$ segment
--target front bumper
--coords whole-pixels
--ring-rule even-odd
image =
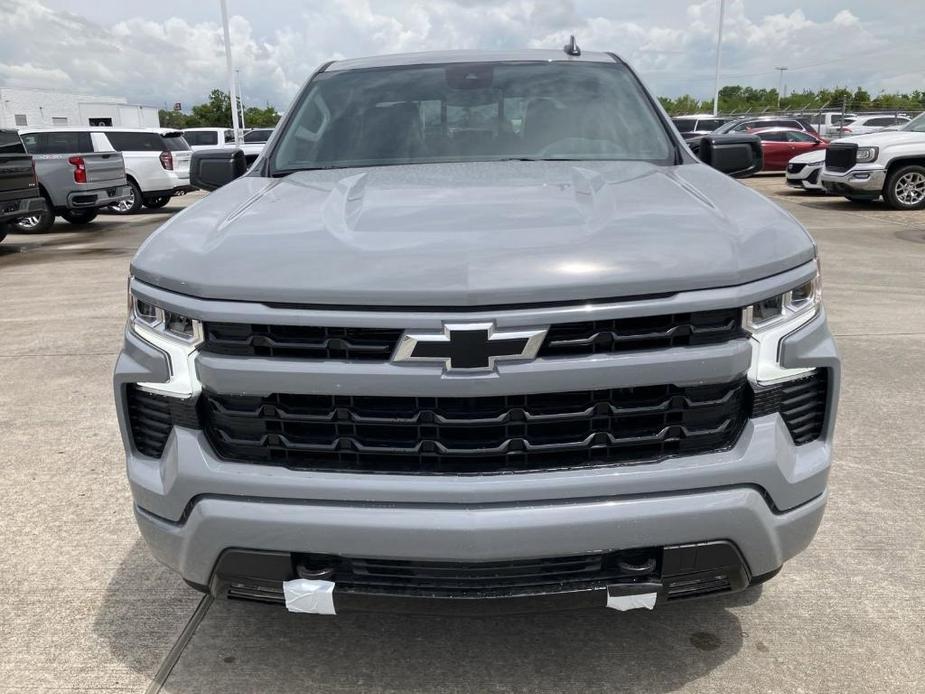
[[[294,555],[304,553],[354,557],[451,562],[509,561],[728,540],[737,550],[748,578],[770,574],[808,545],[818,526],[825,507],[839,375],[838,357],[823,312],[783,341],[780,359],[785,366],[828,369],[829,377],[828,414],[822,437],[797,447],[779,414],[750,418],[733,448],[712,454],[679,457],[652,464],[494,475],[455,476],[310,472],[219,459],[202,431],[175,426],[159,459],[135,451],[128,428],[125,400],[126,383],[167,381],[168,365],[164,355],[129,331],[115,371],[116,395],[138,525],[156,557],[192,583],[222,595],[226,585],[219,570],[220,558],[232,548]],[[581,359],[546,360],[501,366],[495,378],[444,379],[427,367],[410,369],[391,365],[311,363],[202,354],[195,365],[202,384],[218,392],[353,392],[382,396],[416,393],[429,396],[464,390],[469,395],[620,386],[665,381],[683,383],[695,378],[719,383],[747,370],[750,351],[745,340],[725,344]],[[752,301],[746,290],[734,288],[740,295],[735,303]],[[176,305],[176,309],[197,316],[195,307]]]
[[[843,195],[862,194],[880,194],[884,186],[887,172],[881,168],[862,168],[857,166],[848,171],[836,173],[826,169],[821,174],[820,181],[825,190],[830,193]]]
[[[67,195],[67,209],[91,209],[105,207],[128,199],[131,195],[131,188],[124,184],[99,189],[74,191]]]
[[[823,188],[819,180],[823,167],[819,166],[806,165],[797,172],[792,172],[788,169],[785,175],[786,184],[790,187],[807,190],[822,190]]]

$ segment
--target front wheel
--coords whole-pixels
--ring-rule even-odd
[[[162,208],[167,205],[171,198],[170,196],[159,196],[161,197],[150,198],[144,201],[144,206],[150,209],[158,209]]]
[[[23,233],[44,233],[50,230],[54,223],[55,216],[51,210],[50,206],[46,200],[43,210],[39,213],[17,219],[10,224],[11,231]]]
[[[80,225],[92,222],[98,215],[98,209],[90,209],[88,210],[68,210],[62,213],[62,218],[71,224]]]
[[[128,215],[137,213],[141,209],[143,202],[142,194],[140,189],[134,181],[127,181],[131,191],[129,198],[109,206],[106,209],[114,214],[121,215]]]
[[[884,199],[891,208],[898,210],[919,210],[925,208],[925,167],[918,165],[900,166],[888,176],[884,191]]]

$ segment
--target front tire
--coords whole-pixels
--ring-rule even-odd
[[[82,225],[92,222],[98,215],[99,211],[96,209],[90,209],[88,210],[69,210],[62,213],[62,218],[69,223],[76,225]]]
[[[158,209],[162,208],[168,204],[172,196],[159,196],[161,197],[150,198],[144,201],[144,206],[150,209]]]
[[[141,208],[143,204],[143,200],[141,191],[137,184],[129,179],[128,184],[131,190],[131,195],[128,199],[111,205],[105,209],[116,215],[127,215],[136,214]]]
[[[44,208],[40,213],[21,218],[10,223],[11,231],[22,233],[46,233],[51,229],[54,223],[55,216],[47,199],[44,202]]]
[[[918,210],[925,209],[925,167],[918,165],[900,166],[888,176],[884,191],[884,198],[889,207],[898,210]]]

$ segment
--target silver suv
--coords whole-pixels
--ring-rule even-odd
[[[799,223],[768,200],[694,158],[629,66],[609,53],[581,53],[572,45],[567,51],[447,52],[349,60],[325,64],[312,76],[265,151],[247,171],[242,151],[197,151],[191,165],[192,184],[215,191],[151,235],[131,264],[129,323],[115,373],[115,394],[138,524],[153,553],[195,587],[218,596],[282,603],[293,611],[321,613],[378,609],[514,610],[594,605],[622,610],[738,590],[769,578],[810,542],[824,513],[839,381],[839,361],[824,313],[815,244]],[[752,135],[704,138],[699,155],[718,169],[743,174],[760,168],[760,146]]]

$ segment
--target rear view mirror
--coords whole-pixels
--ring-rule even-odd
[[[244,174],[247,168],[246,158],[241,149],[229,150],[215,149],[198,151],[193,153],[190,165],[190,184],[195,187],[209,191],[219,188]]]
[[[701,138],[696,153],[703,162],[716,169],[731,176],[739,178],[750,176],[763,168],[763,156],[761,142],[757,135],[737,134],[708,135]]]

